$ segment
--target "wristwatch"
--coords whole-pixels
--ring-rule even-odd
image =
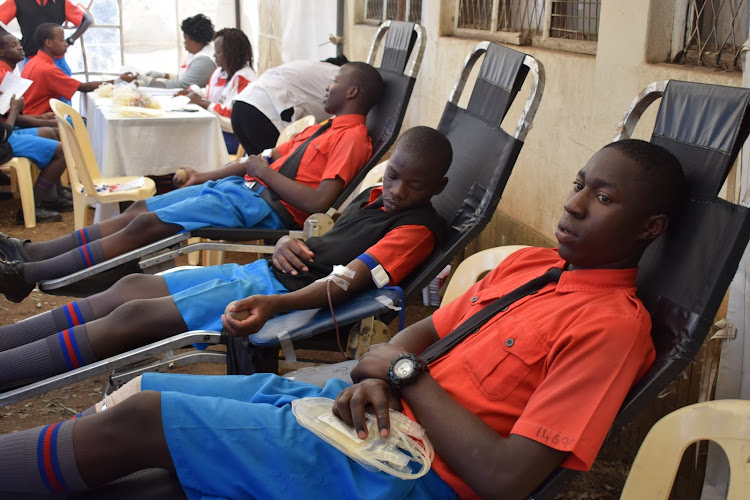
[[[74,45],[75,41],[72,37],[71,35],[70,37],[69,37],[65,39],[66,43],[70,46]]]
[[[405,353],[398,356],[392,360],[388,371],[388,375],[392,386],[399,389],[415,381],[420,374],[429,371],[425,362],[419,357],[411,353]]]

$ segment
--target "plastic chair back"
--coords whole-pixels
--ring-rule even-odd
[[[480,279],[483,274],[490,271],[496,267],[507,257],[514,252],[528,246],[522,245],[509,245],[505,246],[492,248],[480,251],[464,259],[458,266],[451,277],[441,301],[440,307],[444,307],[455,299],[463,294]]]
[[[75,184],[82,185],[86,196],[96,196],[96,184],[101,176],[88,135],[85,125],[81,116],[77,111],[67,104],[55,99],[50,99],[50,105],[57,119],[66,162],[74,191],[80,187]],[[72,124],[66,119],[68,116],[73,123]]]
[[[750,497],[750,421],[750,401],[740,400],[720,400],[694,404],[677,410],[661,418],[649,432],[640,448],[630,471],[620,498],[622,500],[668,500],[675,477],[685,450],[692,444],[702,440],[710,440],[721,446],[727,456],[730,467],[730,478],[727,500],[742,500]]]
[[[292,139],[296,135],[308,127],[315,124],[315,117],[312,115],[307,115],[297,120],[286,127],[284,129],[279,136],[276,143],[277,146]]]

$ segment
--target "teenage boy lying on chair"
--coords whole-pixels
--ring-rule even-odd
[[[28,295],[38,281],[64,276],[180,232],[206,227],[276,229],[301,225],[309,214],[327,210],[347,184],[364,165],[372,153],[371,140],[367,134],[366,115],[382,95],[384,86],[379,72],[367,63],[353,62],[342,66],[327,90],[325,110],[337,116],[326,123],[309,127],[286,143],[272,150],[270,159],[257,155],[237,161],[211,172],[197,173],[189,169],[184,188],[135,203],[119,216],[51,241],[32,243],[0,234],[0,290],[9,301],[20,302]]]
[[[244,336],[258,330],[270,316],[281,312],[325,306],[327,302],[326,283],[314,283],[332,273],[334,265],[346,265],[357,273],[346,291],[338,286],[331,286],[332,299],[338,301],[374,285],[365,255],[369,256],[387,272],[386,281],[396,284],[420,264],[431,252],[445,225],[430,204],[431,197],[441,192],[448,180],[443,176],[451,163],[452,149],[449,140],[438,131],[427,127],[416,127],[405,132],[397,141],[381,187],[376,187],[360,194],[344,212],[331,231],[306,243],[285,236],[277,245],[271,262],[263,259],[244,266],[234,264],[179,271],[159,276],[137,274],[124,277],[106,291],[0,329],[0,385],[58,374],[176,334],[191,330],[221,330],[223,309],[232,301],[243,299],[235,308],[251,310],[252,316],[242,322],[227,319],[227,329],[233,332],[245,331]]]
[[[267,374],[247,376],[204,376],[147,374],[111,399],[84,412],[81,418],[0,437],[0,489],[31,492],[74,490],[97,486],[145,467],[174,469],[189,498],[421,498],[480,497],[523,498],[557,467],[589,468],[627,392],[654,360],[649,314],[635,293],[636,264],[647,245],[664,231],[681,204],[685,183],[677,160],[663,148],[641,141],[627,140],[605,146],[578,172],[555,233],[558,249],[530,248],[514,253],[463,296],[395,336],[389,343],[372,346],[352,372],[353,386],[332,378],[324,388]],[[381,436],[390,434],[388,408],[399,408],[423,426],[437,453],[431,470],[418,480],[406,480],[366,469],[297,423],[290,409],[292,400],[309,396],[334,397],[333,412],[364,437],[365,410],[373,410]],[[426,369],[417,356],[477,311],[551,269],[562,270],[558,283],[550,282],[501,311]],[[391,371],[396,363],[412,365],[411,376]]]

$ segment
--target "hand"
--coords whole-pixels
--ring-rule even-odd
[[[133,81],[138,78],[139,74],[137,73],[127,72],[120,75],[119,78],[124,81],[129,83]]]
[[[251,155],[244,159],[243,158],[246,172],[249,176],[259,179],[263,179],[263,175],[269,168],[270,170],[269,164],[262,156],[258,155]]]
[[[40,119],[51,120],[55,120],[55,126],[57,126],[55,113],[51,112],[46,112],[39,115],[37,115]]]
[[[271,305],[272,296],[254,295],[235,302],[227,308],[227,314],[222,315],[222,324],[225,330],[232,335],[238,337],[245,337],[260,330],[267,321],[276,312]],[[250,314],[247,318],[240,320],[236,319],[228,312],[233,311],[243,311]]]
[[[183,89],[175,93],[175,96],[187,96],[190,91],[187,89]]]
[[[198,177],[198,173],[191,168],[187,167],[180,167],[173,177],[172,182],[175,187],[180,188],[198,184],[202,183]],[[180,174],[180,170],[184,172],[184,174]]]
[[[21,97],[17,97],[13,95],[10,100],[10,106],[12,109],[16,109],[17,111],[21,111],[24,107],[24,100],[22,96]]]
[[[287,236],[283,236],[277,243],[274,250],[272,261],[275,268],[284,273],[295,275],[300,271],[307,272],[308,268],[304,262],[313,262],[314,253],[300,240]]]
[[[375,415],[380,432],[380,436],[384,438],[388,437],[390,428],[389,409],[402,410],[400,399],[386,382],[376,379],[368,379],[342,390],[337,396],[332,409],[333,413],[347,424],[355,428],[360,439],[367,438],[366,410],[369,406]]]
[[[404,348],[388,343],[381,343],[379,344],[371,345],[351,372],[351,377],[354,382],[358,382],[366,379],[379,379],[389,383],[389,378],[388,371],[390,367],[391,361],[399,355],[407,352]]]
[[[187,96],[189,97],[191,104],[195,104],[207,109],[210,103],[198,93],[189,90]]]

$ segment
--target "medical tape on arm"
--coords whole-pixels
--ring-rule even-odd
[[[357,259],[362,261],[370,269],[372,278],[374,283],[378,289],[382,288],[390,282],[390,279],[387,273],[381,265],[371,256],[365,253],[364,253],[357,257]]]
[[[351,279],[355,276],[356,272],[346,266],[339,265],[335,265],[332,272],[327,276],[316,280],[316,282],[320,282],[331,281],[347,292]]]
[[[95,409],[97,413],[105,410],[115,405],[120,403],[126,399],[141,391],[141,382],[142,376],[138,376],[128,382],[119,389],[108,395],[100,402],[95,404]]]

